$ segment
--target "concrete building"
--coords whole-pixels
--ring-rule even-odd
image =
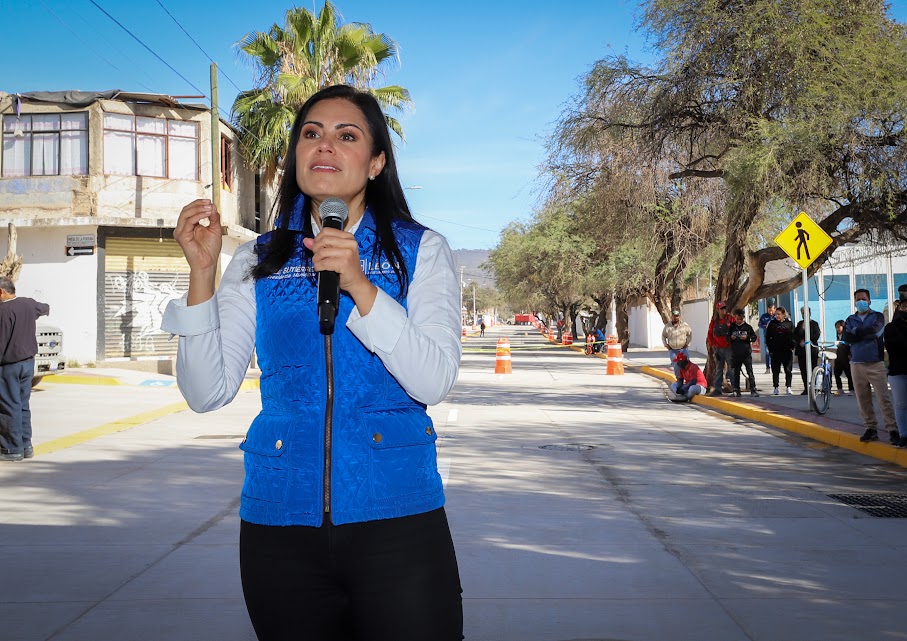
[[[199,197],[212,198],[212,126],[210,109],[202,104],[182,103],[170,96],[112,91],[100,92],[47,92],[0,95],[0,117],[2,121],[2,153],[0,157],[0,225],[14,224],[18,235],[17,250],[24,262],[17,286],[19,292],[51,304],[49,322],[63,329],[66,358],[83,364],[116,361],[159,361],[161,372],[168,368],[177,343],[158,329],[166,302],[181,295],[188,288],[188,265],[171,234],[181,207]],[[256,173],[244,166],[239,152],[237,134],[227,122],[219,121],[221,208],[224,236],[221,269],[225,268],[238,245],[256,237],[269,206]],[[0,237],[0,256],[8,251],[9,238]]]

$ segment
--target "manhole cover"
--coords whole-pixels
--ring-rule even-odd
[[[907,495],[899,494],[871,493],[869,494],[830,494],[829,497],[878,518],[907,518]]]
[[[540,449],[558,451],[587,451],[595,449],[594,446],[578,444],[551,444],[549,445],[545,445],[539,446]]]

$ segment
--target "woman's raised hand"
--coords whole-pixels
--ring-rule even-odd
[[[222,248],[221,216],[209,199],[197,199],[184,207],[180,212],[174,232],[174,238],[180,246],[192,270],[209,271],[213,272],[217,265],[218,258]],[[201,224],[207,218],[208,225]]]

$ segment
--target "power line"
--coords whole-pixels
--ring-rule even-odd
[[[162,3],[160,0],[156,0],[158,4],[185,34],[205,56],[212,64],[217,64],[211,57],[171,13]],[[222,70],[219,72],[235,87],[238,92],[242,93],[244,91]]]
[[[200,94],[207,98],[207,94],[196,86],[153,50],[127,28],[93,0],[89,0],[91,3],[125,31],[140,44]]]
[[[52,10],[43,0],[38,0],[42,5],[49,12],[89,50],[100,58],[120,73],[126,73],[93,48],[75,31]],[[154,93],[154,90],[140,82],[139,84],[153,93]]]
[[[495,230],[474,226],[464,224],[451,221],[430,216],[419,213],[416,217],[419,218],[425,218],[442,222],[449,224],[478,230],[482,231],[486,231],[499,234],[500,230]]]

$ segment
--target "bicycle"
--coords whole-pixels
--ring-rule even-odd
[[[832,392],[833,362],[836,358],[837,343],[819,343],[819,361],[811,374],[808,390],[810,406],[817,414],[822,415],[826,413],[829,407]]]

